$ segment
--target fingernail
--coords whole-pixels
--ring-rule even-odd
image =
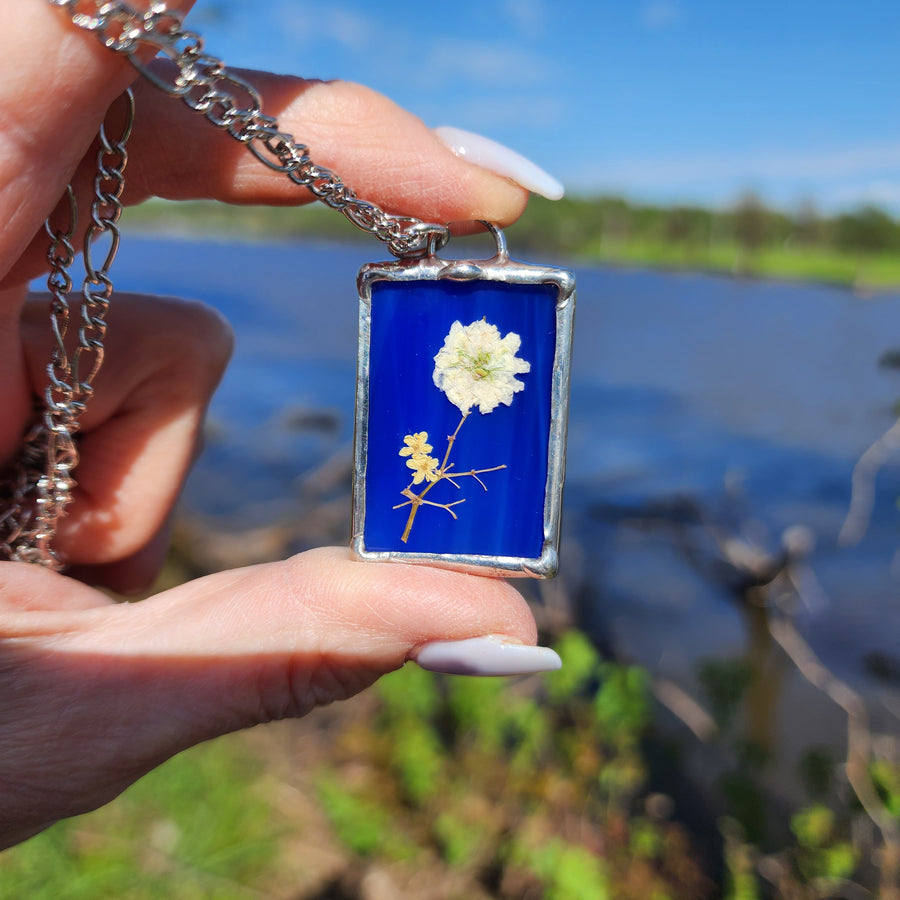
[[[529,674],[560,669],[562,662],[557,653],[550,648],[513,643],[498,636],[485,636],[456,641],[442,641],[429,643],[420,650],[415,661],[421,668],[438,673],[457,675],[497,676]]]
[[[564,196],[564,187],[559,181],[532,162],[509,148],[486,137],[453,127],[441,126],[433,130],[439,139],[458,157],[512,180],[527,190],[551,200],[558,200]]]

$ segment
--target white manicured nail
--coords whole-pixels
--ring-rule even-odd
[[[433,130],[439,138],[456,156],[510,179],[529,191],[553,200],[559,200],[564,194],[564,187],[558,180],[529,160],[509,148],[486,137],[453,127],[441,126]]]
[[[485,636],[456,641],[433,642],[424,646],[419,652],[415,661],[422,668],[443,674],[491,676],[522,675],[561,669],[561,660],[557,653],[550,648],[513,643],[498,636]]]

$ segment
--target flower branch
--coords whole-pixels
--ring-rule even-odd
[[[439,507],[450,513],[455,521],[458,517],[452,508],[463,502],[465,498],[447,503],[426,500],[425,496],[441,481],[448,481],[459,490],[462,486],[455,480],[472,476],[486,492],[488,485],[478,476],[506,468],[505,463],[485,468],[454,472],[450,457],[461,429],[475,406],[483,415],[492,412],[499,404],[510,405],[514,394],[524,389],[524,384],[513,376],[530,371],[530,363],[515,356],[521,344],[520,336],[511,332],[501,338],[497,327],[483,319],[464,326],[458,321],[453,323],[441,349],[435,357],[433,382],[461,412],[461,419],[453,433],[448,436],[446,450],[441,460],[431,455],[434,448],[428,441],[428,433],[423,431],[406,435],[399,453],[413,473],[412,480],[400,494],[408,499],[392,508],[411,507],[401,541],[407,542],[418,511],[423,505]],[[424,483],[424,487],[417,494],[412,487]]]

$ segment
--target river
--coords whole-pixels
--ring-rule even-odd
[[[900,460],[888,460],[878,475],[871,522],[859,545],[839,548],[837,538],[850,501],[855,460],[894,422],[893,406],[900,397],[900,373],[878,366],[882,355],[900,346],[900,294],[861,298],[839,288],[576,265],[578,291],[561,576],[578,589],[582,619],[615,651],[694,691],[698,660],[740,656],[748,647],[747,623],[728,584],[734,576],[710,548],[709,529],[776,554],[785,528],[801,525],[814,542],[797,623],[824,663],[872,699],[877,727],[896,729],[900,634],[900,510]],[[355,272],[360,264],[379,255],[378,245],[235,243],[126,237],[116,267],[116,284],[124,289],[197,297],[220,309],[237,329],[237,353],[210,410],[214,436],[186,490],[184,504],[193,511],[255,523],[289,514],[298,478],[351,444],[356,350]],[[803,740],[792,741],[791,711],[785,707],[773,727],[794,747],[835,739],[840,720],[826,712],[805,726]],[[872,659],[881,660],[879,678],[873,672]]]

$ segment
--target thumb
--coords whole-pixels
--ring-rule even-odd
[[[176,677],[168,686],[186,701],[208,704],[195,716],[196,740],[267,720],[305,715],[314,706],[350,697],[382,675],[417,657],[423,646],[493,635],[520,645],[533,645],[537,637],[534,619],[523,597],[504,581],[414,565],[365,563],[353,560],[345,548],[325,548],[305,552],[288,560],[218,573],[181,586],[139,603],[104,608],[93,622],[68,635],[64,643],[66,653],[107,661],[122,673],[133,660],[140,660],[140,667],[159,666],[153,682],[168,682],[171,669],[198,668],[189,686]],[[229,698],[227,710],[219,708],[223,689]]]
[[[87,811],[109,801],[129,784],[180,750],[217,735],[277,718],[302,716],[314,707],[351,696],[429,648],[443,648],[488,635],[499,635],[533,659],[518,671],[556,668],[559,659],[549,650],[534,647],[535,622],[521,595],[505,582],[418,566],[353,562],[346,549],[310,550],[287,561],[212,575],[135,604],[110,604],[85,586],[33,566],[7,564],[2,589],[7,606],[22,596],[19,614],[5,616],[4,633],[13,638],[0,653],[0,677],[15,678],[15,685],[0,686],[0,723],[15,723],[16,745],[0,757],[0,783],[20,785],[0,821],[0,844],[22,838],[22,827],[32,833],[62,817]],[[4,834],[3,819],[20,830]],[[38,593],[49,598],[42,604],[34,599]],[[64,609],[58,599],[68,593]]]

